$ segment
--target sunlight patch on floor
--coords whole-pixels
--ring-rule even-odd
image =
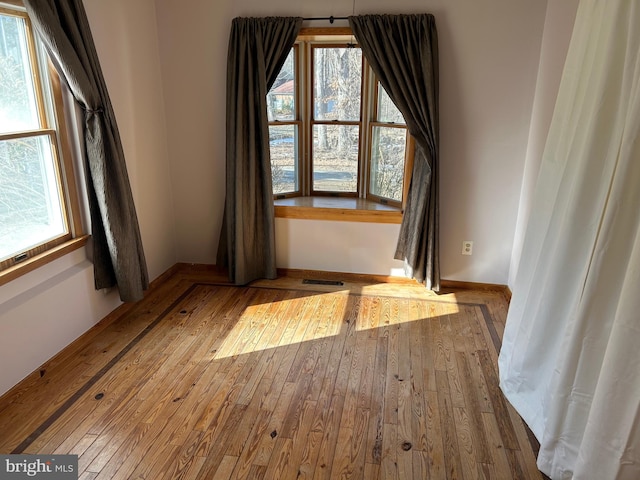
[[[301,343],[338,335],[354,321],[354,332],[360,332],[383,328],[391,328],[396,325],[459,313],[459,307],[455,303],[441,302],[367,294],[367,289],[375,291],[375,286],[361,288],[362,294],[349,296],[350,290],[340,290],[327,293],[315,293],[305,296],[249,306],[242,313],[218,350],[211,355],[210,359],[218,359]]]

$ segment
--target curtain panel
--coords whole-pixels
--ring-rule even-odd
[[[135,301],[141,299],[149,284],[147,268],[135,207],[127,173],[124,154],[115,117],[84,8],[81,0],[24,0],[27,12],[37,32],[45,44],[59,73],[67,84],[76,101],[85,113],[83,138],[84,142],[86,179],[90,212],[95,282],[96,289],[118,286],[120,297],[123,301]]]
[[[228,50],[226,124],[227,141],[226,148],[226,191],[224,215],[217,256],[217,264],[228,268],[230,281],[235,284],[246,284],[256,279],[263,278],[273,279],[277,276],[275,258],[275,218],[273,198],[266,97],[294,43],[302,23],[302,17],[268,17],[264,18],[235,18],[232,23]]]
[[[640,477],[640,279],[640,7],[636,0],[581,0],[539,174],[499,358],[501,389],[540,441],[538,467],[553,479],[594,480],[634,480]]]
[[[438,173],[439,153],[439,84],[438,41],[435,20],[431,14],[416,14],[412,15],[365,15],[349,17],[349,23],[364,54],[387,93],[403,115],[409,132],[415,140],[416,145],[411,182],[400,231],[395,258],[404,261],[406,273],[411,277],[425,282],[427,288],[436,291],[440,290]]]

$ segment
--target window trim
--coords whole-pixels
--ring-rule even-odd
[[[413,164],[414,140],[405,124],[396,124],[377,121],[376,110],[378,106],[377,94],[379,82],[363,54],[362,91],[368,90],[368,99],[363,98],[359,122],[347,122],[360,125],[360,132],[358,156],[358,174],[357,193],[317,191],[313,190],[312,168],[312,158],[304,158],[311,155],[312,128],[314,124],[325,124],[314,119],[309,115],[313,110],[313,91],[312,61],[301,61],[301,54],[308,58],[311,54],[312,44],[341,46],[347,43],[356,43],[350,27],[305,27],[300,30],[294,48],[298,48],[295,57],[296,89],[296,122],[269,122],[269,125],[297,124],[299,129],[298,162],[299,191],[274,194],[277,217],[300,218],[298,213],[292,213],[293,209],[309,212],[310,206],[302,207],[287,200],[296,197],[304,198],[312,197],[355,198],[366,201],[362,203],[341,202],[346,206],[337,208],[348,210],[360,210],[359,205],[364,205],[368,202],[376,203],[396,209],[400,214],[400,218],[406,204]],[[402,202],[370,193],[371,143],[372,129],[374,125],[404,128],[406,132],[405,160],[404,164]],[[376,221],[374,214],[364,221]],[[303,96],[303,88],[312,90]],[[399,223],[396,219],[384,223]]]
[[[82,222],[81,211],[77,186],[76,170],[73,159],[69,136],[70,132],[67,127],[65,116],[65,108],[62,91],[62,83],[58,73],[50,60],[48,64],[53,100],[54,114],[56,118],[57,129],[58,133],[57,137],[59,153],[59,163],[61,163],[61,170],[60,175],[64,194],[66,198],[69,226],[72,236],[81,236],[85,234]]]
[[[54,246],[48,250],[38,255],[34,255],[22,262],[13,265],[1,271],[0,272],[0,286],[10,282],[47,264],[72,252],[85,246],[88,242],[90,236],[85,234],[76,237]]]
[[[395,207],[378,203],[365,199],[353,197],[307,196],[300,196],[274,200],[275,214],[277,218],[320,220],[375,223],[392,224],[401,224],[403,211]]]
[[[62,202],[63,218],[68,232],[28,249],[0,262],[0,285],[5,284],[50,262],[86,245],[90,236],[84,233],[74,164],[66,122],[61,80],[55,68],[41,46],[38,46],[31,21],[24,8],[18,6],[14,9],[4,5],[0,5],[0,14],[18,17],[24,19],[28,53],[35,90],[35,94],[41,128],[36,130],[13,132],[0,135],[2,140],[46,135],[50,136],[55,168],[58,180],[57,186]],[[43,75],[42,68],[47,68],[48,75]],[[47,101],[47,94],[50,95],[50,107]]]

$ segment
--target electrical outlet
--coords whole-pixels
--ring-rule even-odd
[[[462,244],[462,255],[472,255],[473,247],[473,241],[465,240]]]

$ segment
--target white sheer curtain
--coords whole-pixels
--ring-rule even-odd
[[[513,404],[541,442],[538,467],[553,479],[640,479],[640,3],[636,0],[581,0],[542,165],[513,294],[499,360],[501,386],[509,401]]]

